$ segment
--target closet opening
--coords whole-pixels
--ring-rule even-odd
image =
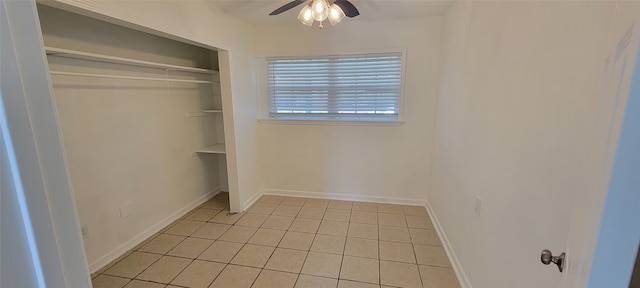
[[[192,210],[218,195],[215,202],[226,201],[219,208],[231,215],[240,209],[235,183],[235,155],[228,155],[227,150],[233,151],[234,140],[227,136],[233,128],[228,55],[227,51],[170,37],[119,25],[38,3],[38,12],[46,51],[54,97],[72,189],[83,234],[86,254],[92,273]]]

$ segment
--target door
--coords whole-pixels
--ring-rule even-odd
[[[8,236],[3,233],[0,248],[0,287],[92,287],[83,248],[75,205],[69,182],[54,102],[35,1],[22,1],[0,0],[0,108],[0,141],[2,188],[1,194],[2,204],[0,232],[7,232]]]
[[[604,72],[604,86],[599,115],[590,156],[585,162],[579,191],[574,209],[567,251],[566,273],[560,287],[628,287],[640,239],[640,159],[640,90],[640,66],[638,62],[640,35],[640,25],[638,21],[631,20],[640,16],[638,5],[627,10],[619,9],[611,25],[610,34],[613,48],[607,57]]]

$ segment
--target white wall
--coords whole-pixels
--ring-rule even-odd
[[[135,149],[126,155],[108,155],[113,162],[105,161],[105,166],[114,167],[118,160],[129,156],[131,173],[114,172],[108,175],[112,184],[103,186],[104,182],[94,177],[81,181],[83,191],[92,191],[79,206],[78,210],[95,224],[91,226],[87,252],[92,272],[142,240],[140,232],[151,232],[165,221],[174,217],[200,196],[207,192],[202,185],[212,188],[216,183],[203,181],[209,175],[203,175],[199,158],[190,158],[191,153],[181,153],[192,148],[187,146],[206,138],[206,119],[190,118],[185,120],[185,112],[193,112],[198,110],[197,106],[203,99],[195,97],[196,89],[178,86],[190,99],[176,110],[176,105],[182,100],[172,96],[172,89],[157,90],[164,95],[157,99],[148,93],[142,95],[119,91],[114,99],[121,104],[99,107],[105,95],[95,95],[98,99],[92,103],[79,94],[67,94],[61,109],[66,118],[67,128],[77,129],[67,135],[77,144],[71,148],[77,152],[73,160],[80,167],[84,158],[95,158],[92,148],[81,143],[90,140],[95,141],[110,135],[77,133],[89,129],[93,123],[76,123],[92,112],[81,109],[83,105],[98,111],[89,117],[98,117],[98,126],[105,131],[113,132],[109,127],[122,127],[121,132],[138,140],[131,144]],[[252,86],[246,86],[246,81],[252,77],[249,53],[249,26],[225,15],[210,2],[202,1],[189,1],[185,2],[167,1],[156,2],[152,5],[141,1],[115,1],[93,2],[55,1],[47,4],[166,37],[211,48],[216,47],[226,49],[230,54],[232,103],[234,110],[247,111],[233,116],[232,121],[241,124],[228,133],[227,146],[236,143],[246,143],[241,146],[228,149],[227,157],[238,157],[238,171],[229,171],[237,174],[241,192],[234,196],[239,204],[255,194],[255,157],[248,158],[243,155],[253,155],[252,147],[255,143],[255,128],[246,125],[246,118],[255,119],[251,105],[257,105],[255,101],[246,101],[255,97]],[[120,220],[118,204],[133,202],[135,210],[133,215]],[[158,58],[163,60],[182,61],[163,56],[160,51],[142,51],[136,56]],[[103,220],[98,215],[108,215],[110,229],[94,234]],[[189,120],[191,129],[186,129],[177,134],[171,132],[184,126]],[[163,171],[151,172],[144,168],[147,163]],[[119,148],[128,147],[121,135],[111,135],[119,137]],[[170,142],[165,148],[154,146],[158,142]],[[90,169],[81,172],[76,168],[76,173],[98,174]],[[137,114],[134,119],[113,116]],[[139,88],[150,89],[148,85],[136,83]],[[144,134],[141,138],[131,134],[139,134],[140,130]],[[115,121],[110,124],[104,121],[109,118]],[[108,201],[101,197],[110,193]],[[145,13],[133,13],[129,11],[145,11]],[[125,98],[129,101],[130,106],[123,102]],[[212,165],[204,164],[213,167],[217,166],[213,160]],[[131,218],[137,215],[145,219]],[[101,41],[96,36],[92,41]],[[92,43],[83,43],[91,48]],[[102,86],[112,83],[97,83]],[[120,49],[111,46],[112,51]]]
[[[235,145],[236,153],[237,173],[239,197],[238,204],[238,211],[248,208],[247,204],[253,202],[259,194],[261,172],[257,163],[258,159],[257,134],[257,126],[256,119],[258,111],[258,101],[256,96],[255,75],[255,65],[252,52],[231,50],[228,54],[229,56],[232,87],[233,109],[234,121],[233,121]],[[230,152],[228,146],[227,151],[227,156]]]
[[[438,76],[441,21],[440,16],[416,19],[376,21],[372,22],[347,20],[333,27],[327,24],[323,30],[302,25],[282,26],[261,26],[254,29],[254,49],[259,56],[316,55],[383,51],[396,48],[406,49],[406,68],[403,125],[397,126],[334,126],[319,124],[299,125],[265,122],[258,125],[258,142],[263,192],[295,195],[424,204],[430,167]],[[261,102],[265,103],[265,83],[261,82],[259,87]]]
[[[114,257],[111,253],[125,243],[140,241],[167,224],[167,218],[180,216],[184,208],[221,190],[221,186],[216,156],[191,157],[192,152],[215,142],[215,117],[201,117],[185,118],[186,114],[212,107],[214,96],[210,85],[165,82],[122,80],[53,75],[52,80],[69,169],[81,225],[87,225],[90,237],[85,240],[86,254],[92,266]],[[45,44],[49,46],[172,64],[209,68],[209,51],[49,7],[40,5],[39,12]],[[165,78],[165,70],[116,65],[49,56],[49,68],[54,71],[97,73]],[[210,76],[187,73],[170,73],[169,77],[210,80]],[[120,215],[120,205],[130,205],[133,214],[123,219]]]
[[[194,150],[216,143],[215,117],[184,117],[189,113],[212,107],[214,100],[212,85],[62,76],[53,75],[52,80],[67,159],[81,225],[88,225],[90,237],[85,240],[86,255],[92,265],[119,248],[124,243],[139,241],[162,227],[174,213],[184,213],[184,208],[221,190],[221,186],[216,156],[191,157]],[[209,51],[185,44],[122,27],[46,6],[38,6],[45,44],[54,47],[181,65],[210,68]],[[78,72],[163,78],[167,76],[181,78],[211,80],[209,75],[186,73],[167,73],[163,70],[69,59],[63,57],[49,56],[49,68],[54,71]],[[120,205],[131,205],[132,215],[120,218]]]
[[[540,250],[547,248],[558,254],[565,249],[580,170],[596,118],[599,82],[604,60],[601,43],[605,37],[612,10],[611,3],[549,2],[529,2],[509,3],[503,2],[457,2],[445,15],[443,34],[443,57],[434,148],[433,185],[429,195],[429,203],[444,232],[460,266],[464,270],[463,281],[475,287],[555,287],[561,276],[556,267],[540,265]],[[483,200],[480,217],[474,214],[475,197]]]
[[[152,6],[148,1],[89,1],[57,0],[46,4],[77,12],[110,22],[152,33],[153,34],[205,47],[224,49],[230,53],[231,97],[234,112],[243,111],[237,115],[233,114],[233,121],[238,123],[230,133],[226,133],[225,137],[236,143],[244,143],[227,152],[227,157],[235,157],[238,165],[237,176],[239,188],[238,202],[242,203],[254,196],[259,185],[255,161],[255,157],[246,157],[254,154],[255,148],[251,143],[256,143],[255,121],[258,101],[255,101],[255,86],[246,84],[252,81],[253,73],[253,55],[250,48],[252,42],[250,25],[231,16],[227,15],[212,2],[203,0],[189,1],[155,1]]]

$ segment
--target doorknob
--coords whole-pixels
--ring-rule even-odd
[[[548,249],[544,249],[541,254],[541,261],[543,264],[548,265],[552,262],[558,266],[560,272],[562,272],[564,267],[566,254],[564,252],[557,256],[552,256],[552,252]]]

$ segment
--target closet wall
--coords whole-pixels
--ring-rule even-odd
[[[89,231],[84,245],[91,271],[100,267],[189,209],[226,187],[224,155],[200,155],[193,153],[200,148],[223,141],[222,118],[220,114],[200,113],[202,109],[220,107],[219,84],[135,80],[53,75],[52,80],[70,175],[81,225]],[[45,45],[48,46],[170,64],[218,70],[217,54],[209,50],[126,28],[45,6],[38,6]],[[193,73],[49,56],[50,70],[55,71],[122,75],[140,77],[188,79],[211,81],[212,75]]]

